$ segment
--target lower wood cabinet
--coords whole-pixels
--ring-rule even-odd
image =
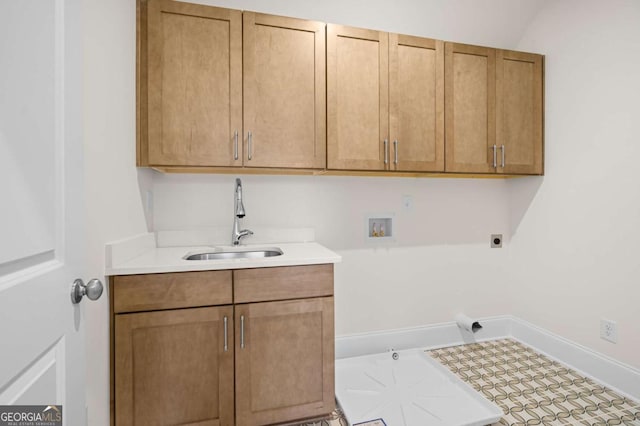
[[[233,325],[233,306],[225,306],[136,313],[117,315],[115,319],[115,387],[116,425],[234,425],[234,368],[233,335],[227,334],[228,342],[225,350],[225,320],[228,327]]]
[[[237,425],[266,425],[308,417],[317,417],[330,412],[335,408],[334,391],[334,340],[333,297],[235,305],[236,343],[236,403]]]
[[[334,327],[333,264],[323,265],[268,268],[230,271],[215,271],[119,276],[110,279],[111,325],[112,425],[122,426],[137,425],[167,426],[172,425],[223,426],[241,425],[246,426],[271,425],[327,415],[335,409],[334,390]]]

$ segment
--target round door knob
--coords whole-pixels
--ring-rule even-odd
[[[91,300],[97,300],[101,295],[103,291],[103,285],[99,279],[93,278],[85,285],[82,279],[76,279],[72,285],[71,292],[71,300],[73,304],[79,303],[85,295]]]

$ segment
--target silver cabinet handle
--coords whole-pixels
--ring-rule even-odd
[[[398,165],[398,143],[397,139],[395,140],[394,141],[394,164]]]
[[[250,130],[248,133],[248,160],[252,160],[252,133]]]
[[[241,324],[240,333],[240,346],[243,350],[245,346],[244,339],[244,316],[241,316],[240,319]]]
[[[224,326],[224,351],[227,352],[228,350],[228,318],[225,316],[223,320]]]
[[[504,168],[505,166],[505,145],[501,145],[501,167]]]
[[[492,148],[493,150],[493,168],[497,168],[497,146],[494,144]]]
[[[234,135],[234,160],[238,160],[239,153],[238,152],[238,132],[239,131],[235,130]]]
[[[386,139],[384,139],[384,164],[388,164],[388,140]]]

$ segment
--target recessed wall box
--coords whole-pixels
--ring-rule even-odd
[[[368,215],[365,222],[367,227],[366,230],[366,239],[372,242],[393,241],[395,240],[394,214],[376,214],[372,215]]]

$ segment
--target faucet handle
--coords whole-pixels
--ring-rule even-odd
[[[245,230],[241,230],[236,232],[234,231],[232,242],[234,246],[240,244],[240,240],[244,237],[246,236],[253,235],[253,231],[246,229]]]

